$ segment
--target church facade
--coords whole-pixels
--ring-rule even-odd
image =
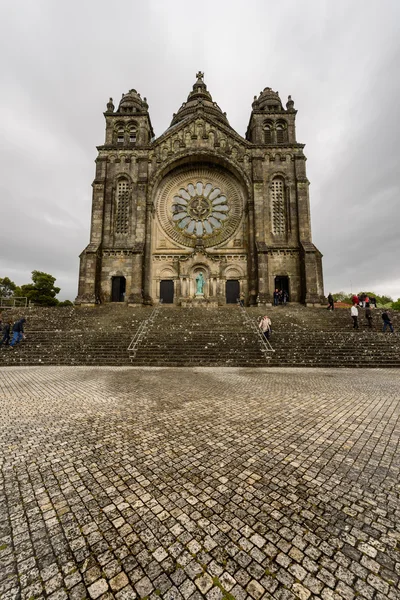
[[[278,94],[267,87],[254,99],[246,137],[241,137],[229,124],[226,115],[213,100],[204,82],[203,73],[199,72],[188,98],[174,115],[170,127],[158,138],[154,137],[147,101],[134,90],[124,94],[116,111],[112,99],[107,103],[105,143],[99,146],[93,190],[90,242],[80,256],[79,288],[76,303],[123,302],[134,304],[165,302],[183,306],[199,298],[220,305],[235,302],[241,296],[247,304],[270,303],[275,289],[286,290],[290,301],[314,305],[323,302],[322,255],[312,243],[309,198],[304,145],[297,142],[295,122],[297,112],[290,96],[284,109]]]

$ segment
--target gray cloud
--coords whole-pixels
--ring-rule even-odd
[[[0,67],[2,90],[0,117],[1,213],[0,276],[9,276],[20,284],[28,282],[33,268],[53,273],[62,289],[61,298],[75,298],[77,288],[78,256],[89,241],[91,185],[94,175],[95,146],[103,142],[104,128],[103,110],[110,95],[117,99],[132,86],[148,99],[152,121],[157,135],[162,133],[191,89],[197,69],[204,70],[207,86],[239,134],[245,135],[253,96],[267,85],[279,91],[283,101],[291,93],[299,111],[297,119],[298,140],[306,144],[314,241],[324,255],[325,291],[370,289],[400,297],[399,250],[399,151],[396,106],[400,90],[400,79],[398,74],[400,6],[397,0],[376,3],[312,0],[279,2],[226,0],[197,2],[178,0],[120,0],[116,6],[102,0],[55,2],[51,0],[19,0],[3,5],[0,38]]]

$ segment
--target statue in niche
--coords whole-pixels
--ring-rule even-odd
[[[204,295],[204,290],[205,280],[201,271],[196,278],[196,296],[199,295]]]

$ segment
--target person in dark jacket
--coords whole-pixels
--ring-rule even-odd
[[[13,324],[12,333],[13,331],[13,336],[11,341],[9,345],[10,348],[12,348],[17,344],[21,342],[24,337],[24,324],[27,320],[25,318],[21,318]]]
[[[334,310],[334,299],[331,293],[329,293],[328,298],[328,310]]]
[[[369,302],[366,303],[365,317],[368,323],[369,330],[370,329],[372,329],[372,322],[373,320],[372,313]]]
[[[2,338],[0,341],[0,348],[4,343],[4,346],[8,346],[10,341],[10,323],[7,321],[5,321],[2,328]]]
[[[394,330],[389,314],[386,310],[382,313],[383,327],[382,331],[385,332],[387,327],[389,327],[390,330],[393,334]]]

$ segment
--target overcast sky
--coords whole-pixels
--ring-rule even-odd
[[[117,105],[122,93],[134,88],[147,98],[156,135],[161,135],[192,88],[197,70],[205,71],[205,84],[238,133],[244,137],[254,96],[267,86],[279,91],[283,103],[291,93],[297,107],[297,140],[306,144],[307,167],[310,189],[313,241],[323,254],[325,292],[368,290],[400,297],[400,201],[399,194],[400,150],[398,105],[400,97],[400,0],[385,0],[189,0],[0,0],[0,138],[0,277],[8,276],[18,284],[28,283],[34,269],[54,274],[61,289],[60,299],[74,299],[77,293],[79,255],[89,241],[91,194],[96,146],[104,143],[104,109],[110,95]]]

